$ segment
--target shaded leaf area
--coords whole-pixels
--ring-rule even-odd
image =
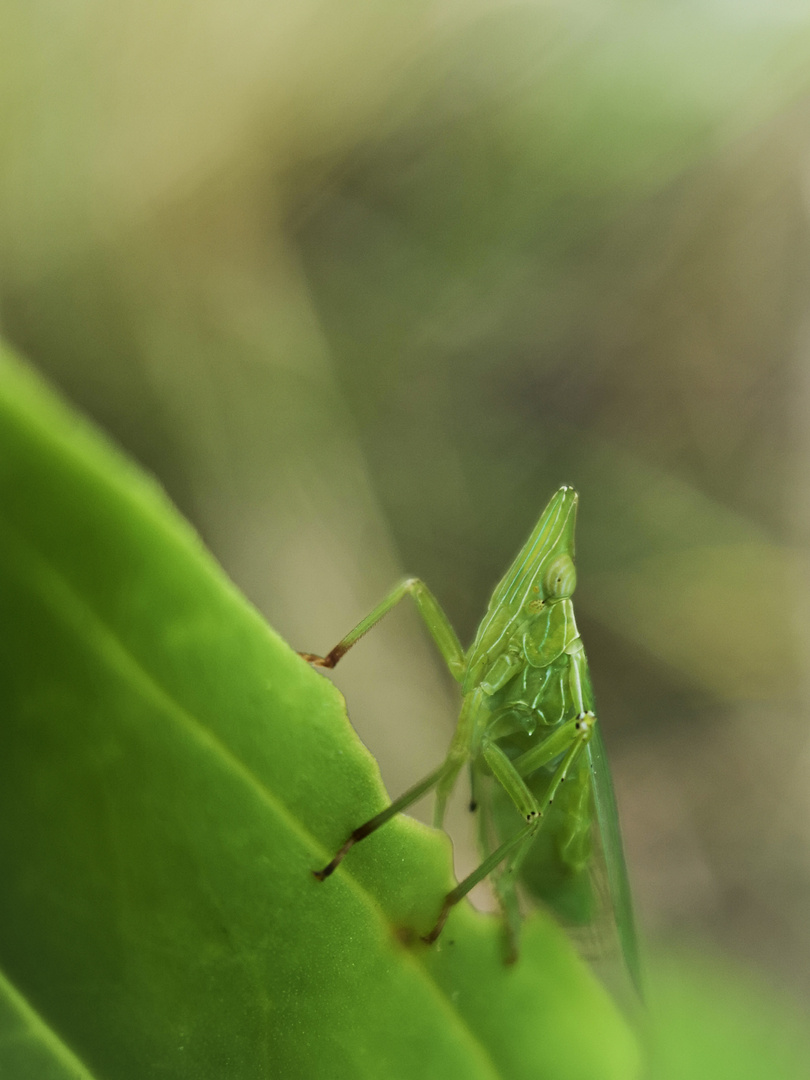
[[[417,937],[431,925],[452,878],[446,837],[402,817],[358,847],[332,879],[320,886],[312,876],[354,825],[387,801],[374,762],[352,732],[339,693],[283,644],[232,586],[157,487],[59,403],[15,360],[6,356],[0,368],[0,561],[3,645],[0,679],[0,1073],[18,1078],[267,1077],[540,1077],[627,1080],[638,1073],[637,1044],[611,1002],[555,925],[538,915],[528,923],[522,960],[510,969],[502,964],[498,923],[463,906],[452,916],[439,946],[428,950]]]

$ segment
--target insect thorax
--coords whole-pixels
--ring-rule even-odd
[[[496,637],[491,626],[486,637],[479,636],[470,651],[463,686],[465,693],[480,685],[487,695],[491,695],[515,679],[525,666],[543,669],[550,665],[579,638],[571,599],[563,599],[559,601],[526,605],[519,618],[514,618],[495,628],[501,631]]]
[[[486,699],[488,718],[486,726],[490,736],[504,741],[503,745],[514,742],[521,752],[529,748],[538,730],[546,730],[571,718],[570,657],[564,653],[542,669],[525,663],[519,674],[497,692]]]

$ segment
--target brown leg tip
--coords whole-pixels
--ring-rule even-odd
[[[430,945],[434,944],[440,935],[444,927],[452,906],[447,906],[441,913],[437,922],[431,931],[421,939],[424,943]]]
[[[326,656],[299,651],[298,655],[307,662],[316,667],[333,669],[337,662],[344,653],[335,654],[334,651]]]

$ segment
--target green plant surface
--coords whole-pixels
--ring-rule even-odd
[[[18,1080],[169,1077],[209,1078],[529,1078],[630,1080],[639,1073],[638,1043],[609,998],[554,923],[539,914],[528,920],[520,962],[503,966],[498,921],[460,905],[435,948],[420,943],[453,879],[447,837],[402,816],[354,850],[334,878],[321,885],[312,877],[354,826],[387,802],[375,764],[352,730],[339,692],[284,644],[236,590],[157,486],[55,398],[25,366],[6,352],[0,360],[0,709],[0,1075]]]

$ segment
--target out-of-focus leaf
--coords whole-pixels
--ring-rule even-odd
[[[320,886],[309,871],[323,864],[351,827],[386,802],[374,763],[349,728],[340,694],[282,643],[235,590],[156,486],[67,411],[15,360],[0,361],[0,568],[3,634],[0,694],[0,1071],[16,1080],[167,1077],[212,1078],[414,1077],[626,1080],[638,1074],[638,1046],[614,1007],[554,924],[537,916],[527,926],[521,962],[510,968],[502,964],[498,924],[464,905],[453,914],[438,947],[427,949],[414,936],[431,925],[451,878],[446,838],[402,817],[357,848],[335,876]]]
[[[582,574],[582,609],[688,678],[690,682],[728,700],[790,699],[797,694],[799,673],[793,606],[803,574],[802,553],[787,547],[755,523],[663,469],[595,440],[579,439],[581,457],[573,462],[582,480],[583,510],[599,522],[598,528],[581,529],[580,557],[588,572]]]
[[[765,544],[730,544],[711,547],[697,546],[647,559],[626,572],[599,575],[591,584],[599,593],[603,613],[608,614],[611,628],[639,644],[699,684],[730,700],[790,698],[798,691],[794,628],[784,602],[791,580],[798,580],[800,554]]]

